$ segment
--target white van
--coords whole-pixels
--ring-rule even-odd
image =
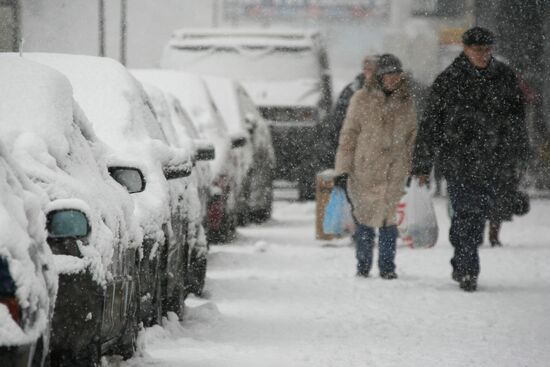
[[[331,108],[331,80],[327,56],[320,31],[217,29],[212,30],[183,29],[175,32],[165,49],[160,66],[167,69],[178,69],[201,74],[228,77],[240,81],[271,126],[274,147],[278,164],[276,178],[299,181],[300,199],[312,199],[314,192],[314,175],[318,165],[319,145],[322,141],[321,136],[322,124]]]

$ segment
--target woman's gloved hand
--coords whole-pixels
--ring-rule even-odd
[[[334,185],[335,187],[339,187],[345,190],[347,188],[347,184],[349,176],[346,172],[335,177],[334,181]]]

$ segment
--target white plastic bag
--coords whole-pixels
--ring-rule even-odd
[[[432,200],[432,195],[426,186],[420,187],[418,180],[414,178],[400,202],[397,209],[397,219],[399,232],[405,244],[413,248],[421,248],[432,247],[436,244],[438,236],[438,227],[434,208]]]

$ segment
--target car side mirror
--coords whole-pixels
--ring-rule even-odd
[[[168,165],[163,167],[163,171],[164,175],[167,180],[177,179],[187,177],[191,174],[192,170],[192,166],[193,165],[188,162],[186,162],[186,163],[178,165]]]
[[[48,213],[47,218],[47,229],[49,238],[58,239],[81,239],[87,237],[91,231],[88,219],[86,215],[82,211],[74,209],[63,209],[59,210],[55,210]]]
[[[142,171],[136,168],[128,167],[109,167],[108,170],[112,178],[127,190],[131,194],[142,192],[144,191],[146,186],[146,182],[144,177]]]
[[[245,146],[247,142],[247,138],[243,136],[234,136],[236,137],[232,137],[231,142],[232,146],[232,150],[233,149],[239,148]]]
[[[208,146],[206,147],[199,147],[196,152],[195,157],[196,161],[211,161],[215,159],[215,148],[212,146]]]

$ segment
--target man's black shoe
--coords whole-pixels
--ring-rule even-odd
[[[369,277],[369,272],[367,271],[358,270],[356,274],[357,277],[363,277],[365,278]]]
[[[452,274],[452,279],[455,281],[460,283],[461,278],[459,274],[457,273],[459,272],[453,271]]]
[[[397,279],[398,277],[398,275],[394,272],[386,272],[384,273],[380,273],[380,277],[383,279],[388,280]]]
[[[502,243],[498,240],[492,240],[490,241],[491,247],[503,247]]]
[[[459,282],[460,288],[467,292],[473,292],[477,290],[477,277],[475,276],[466,275],[466,276],[461,277]]]

